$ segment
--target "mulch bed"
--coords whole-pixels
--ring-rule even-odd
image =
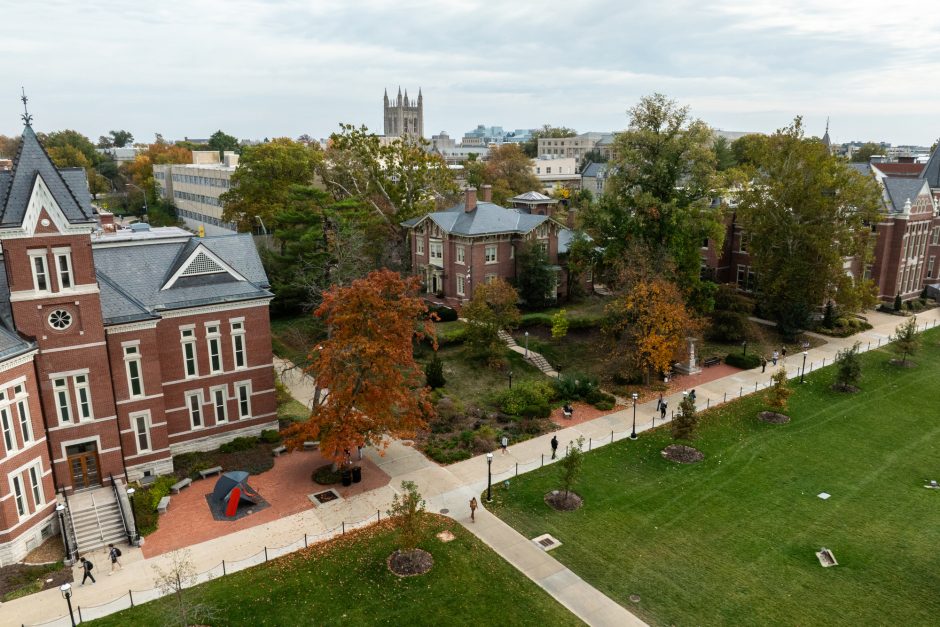
[[[563,491],[556,490],[545,494],[544,499],[545,503],[557,511],[573,511],[579,509],[583,504],[583,498],[574,492],[570,491],[567,494]]]
[[[790,422],[790,417],[776,412],[764,411],[759,413],[760,420],[766,423],[773,424],[784,424]]]
[[[840,392],[852,394],[858,393],[861,389],[853,385],[845,384],[834,384],[832,387],[833,390]]]
[[[28,593],[31,594],[42,590],[60,587],[64,583],[72,583],[72,568],[64,567],[49,573],[50,566],[31,566],[18,563],[0,568],[0,597],[5,601],[10,599],[6,596],[18,590],[29,587]]]
[[[683,445],[671,444],[664,449],[661,453],[664,458],[674,462],[686,464],[696,463],[704,459],[704,454],[695,448]]]
[[[60,536],[56,535],[49,538],[37,547],[28,553],[22,562],[29,565],[38,565],[52,563],[56,562],[64,558],[64,548],[62,540]]]
[[[915,367],[917,363],[908,360],[893,359],[889,361],[890,364],[898,367],[909,368]]]
[[[341,482],[341,472],[338,470],[333,470],[333,464],[329,463],[318,468],[312,473],[312,481],[321,485],[333,485]]]
[[[429,571],[432,567],[434,563],[433,556],[428,552],[419,548],[408,551],[397,550],[388,557],[387,562],[387,566],[392,573],[400,577],[407,577],[420,575]]]

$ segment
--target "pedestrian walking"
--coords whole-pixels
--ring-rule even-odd
[[[507,436],[503,435],[501,439],[501,447],[504,455],[508,453],[508,446],[509,440]]]
[[[82,586],[85,585],[85,581],[90,578],[93,585],[96,581],[91,572],[94,567],[93,563],[82,556],[80,559],[83,571],[83,578],[81,584]]]
[[[785,363],[786,358],[787,354],[787,347],[784,345],[781,349],[781,357],[783,362]]]
[[[667,412],[667,407],[668,403],[665,399],[661,402],[660,406],[661,418],[665,419]]]
[[[661,410],[661,408],[663,401],[663,395],[661,392],[657,400],[656,409],[657,412]]]
[[[120,562],[120,558],[122,554],[119,548],[115,547],[113,543],[112,543],[107,546],[109,546],[109,556],[111,564],[111,568],[109,574],[109,576],[115,572],[115,570],[121,570],[124,568]]]
[[[472,497],[469,502],[469,505],[471,513],[471,521],[475,523],[475,511],[478,505],[476,498]]]
[[[766,370],[767,361],[766,357],[762,355],[761,358],[761,362],[762,372],[763,374]]]
[[[778,361],[779,354],[777,350],[772,351],[772,362],[773,366],[776,366]]]
[[[557,435],[553,435],[553,437],[551,440],[551,444],[552,454],[551,459],[556,459],[557,450],[559,442],[558,443]]]
[[[696,400],[696,394],[695,389],[692,389],[689,394],[689,396],[691,400],[693,403],[694,404]]]

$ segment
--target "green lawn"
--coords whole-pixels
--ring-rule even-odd
[[[215,611],[209,623],[216,625],[478,625],[497,623],[501,625],[577,625],[582,623],[553,599],[454,521],[434,516],[432,533],[448,528],[457,538],[446,544],[430,534],[421,546],[432,553],[435,561],[432,571],[418,577],[399,578],[388,571],[385,560],[395,548],[394,537],[385,524],[213,581],[194,589],[200,601]],[[165,598],[89,623],[97,625],[163,625],[172,616],[171,599]]]
[[[939,492],[923,489],[924,479],[940,479],[940,423],[937,419],[936,386],[940,376],[940,332],[924,333],[924,350],[915,357],[917,368],[899,369],[887,363],[892,354],[884,349],[864,355],[862,391],[854,396],[831,391],[832,368],[810,374],[790,400],[791,424],[776,426],[757,421],[759,398],[746,398],[708,413],[694,445],[707,454],[704,462],[686,467],[665,461],[659,453],[670,440],[667,430],[643,433],[637,442],[625,440],[587,454],[579,491],[586,505],[575,513],[554,513],[542,502],[544,493],[558,487],[558,469],[550,467],[515,479],[509,492],[497,485],[493,510],[527,537],[550,532],[564,544],[551,553],[586,580],[655,625],[773,624],[780,625],[936,625],[940,615]],[[821,547],[831,548],[840,565],[823,569],[813,553]],[[833,496],[824,502],[815,495],[825,491]],[[628,601],[633,593],[641,596],[639,605]]]

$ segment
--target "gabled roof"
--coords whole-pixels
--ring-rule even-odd
[[[902,212],[905,204],[908,199],[913,203],[921,193],[930,194],[929,188],[925,180],[900,177],[884,177],[883,182],[888,198],[890,202],[889,211],[896,212]]]
[[[872,163],[871,167],[878,170],[887,176],[896,177],[901,177],[916,178],[920,176],[924,169],[924,164],[914,163]]]
[[[433,221],[447,233],[459,235],[470,236],[503,233],[527,233],[550,218],[546,216],[526,214],[514,209],[508,209],[494,203],[478,202],[476,209],[469,212],[464,210],[465,205],[461,203],[444,211],[431,213],[425,216]],[[419,219],[411,224],[405,226],[413,226],[422,220]]]
[[[935,149],[921,175],[922,178],[926,180],[929,186],[933,189],[940,189],[940,143],[939,141],[936,149]]]
[[[530,202],[547,202],[555,200],[550,197],[537,191],[530,191],[518,195],[512,198],[513,201]]]
[[[94,211],[91,206],[84,171],[80,169],[68,169],[60,171],[53,163],[30,126],[23,129],[22,138],[14,163],[12,172],[0,173],[0,226],[21,226],[38,176],[40,176],[68,222],[75,224],[95,222]]]

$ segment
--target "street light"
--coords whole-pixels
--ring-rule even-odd
[[[747,339],[742,342],[742,357],[746,356],[747,343]]]
[[[636,409],[638,394],[635,392],[631,394],[633,402],[633,423],[632,432],[630,436],[631,440],[637,440],[636,427]]]
[[[525,334],[525,358],[528,359],[529,353],[528,342],[529,336],[529,332],[525,330],[524,336]]]
[[[59,523],[63,539],[66,559],[69,559],[71,554],[68,539],[68,534],[65,525],[64,514],[65,506],[60,503],[55,508],[58,515]]]
[[[134,495],[136,491],[134,488],[131,487],[127,489],[127,493],[129,500],[131,509],[131,513],[134,523],[134,537],[135,545],[139,544],[140,538],[139,530],[137,525],[136,514],[134,510]]]
[[[807,351],[803,351],[803,362],[801,374],[800,383],[804,383],[805,372],[806,364],[806,360],[808,353]]]
[[[71,603],[71,597],[72,595],[71,586],[69,583],[65,583],[59,587],[63,597],[67,602],[71,624],[72,627],[76,627],[76,624]]]
[[[487,499],[487,503],[492,501],[491,491],[492,477],[491,469],[493,458],[493,453],[487,453],[486,456],[488,467],[488,478]]]
[[[126,183],[126,187],[127,186],[137,189],[142,192],[143,196],[144,205],[143,210],[144,210],[144,214],[148,214],[147,196],[146,191],[138,186],[131,183]]]
[[[509,385],[509,389],[512,389],[512,377],[513,373],[512,370],[509,370],[508,373]]]

